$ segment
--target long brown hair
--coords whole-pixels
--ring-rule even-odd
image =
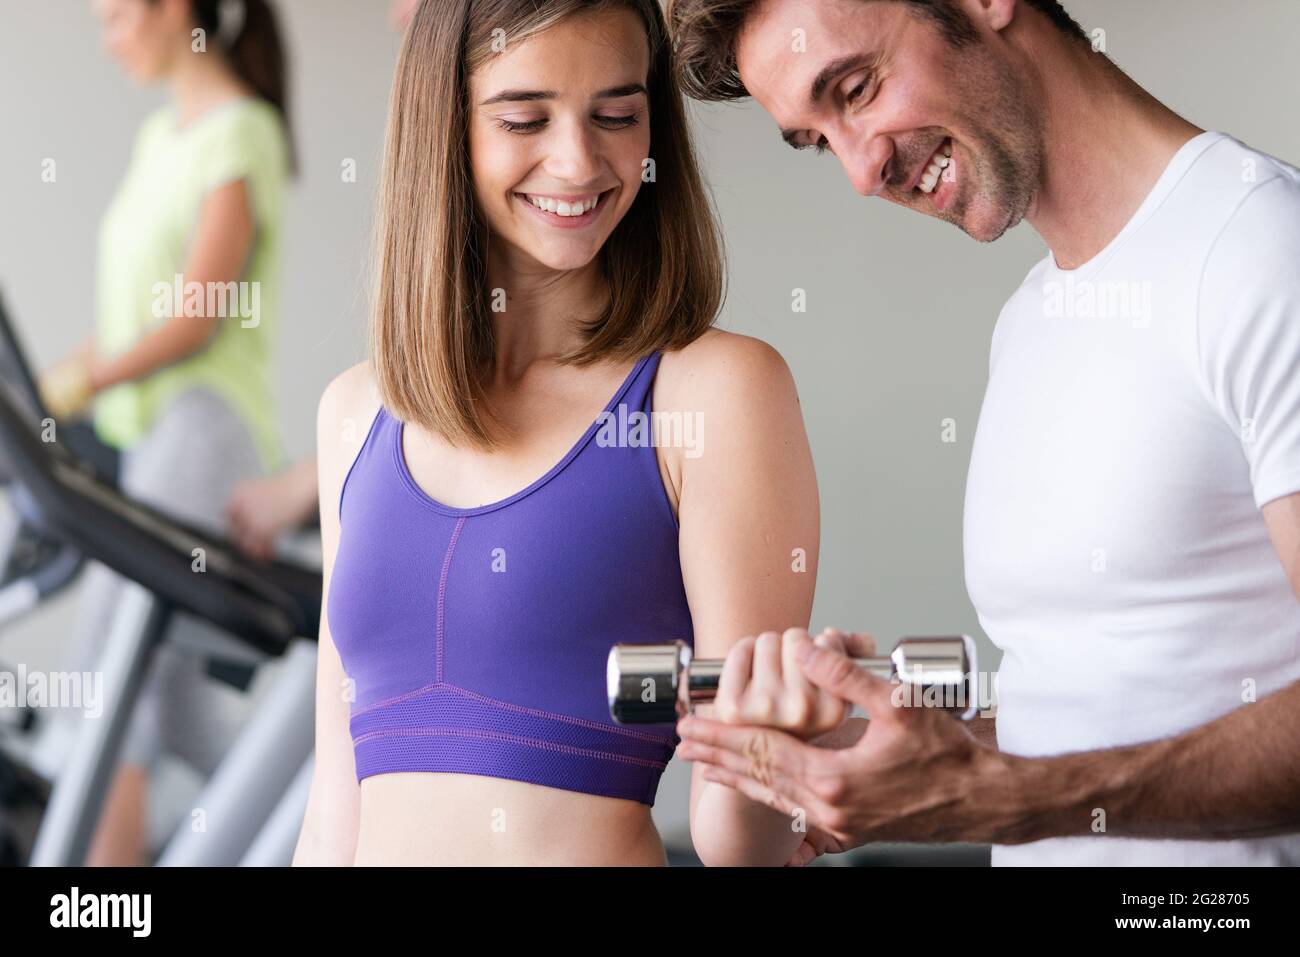
[[[654,181],[644,186],[600,253],[610,295],[605,311],[584,328],[584,345],[559,360],[580,366],[604,359],[632,360],[659,349],[678,348],[695,340],[714,323],[723,297],[723,264],[718,228],[693,155],[682,99],[671,66],[671,52],[659,0],[555,0],[542,5],[529,0],[427,0],[421,3],[403,41],[392,92],[375,243],[376,284],[369,343],[381,400],[393,415],[437,434],[453,444],[493,448],[492,420],[483,406],[483,377],[495,350],[485,276],[487,233],[474,204],[468,149],[468,78],[492,53],[496,30],[516,44],[572,15],[623,6],[639,13],[646,26],[651,55],[648,88]]]

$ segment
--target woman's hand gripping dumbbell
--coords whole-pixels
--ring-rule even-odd
[[[616,721],[626,724],[651,724],[674,723],[697,705],[713,702],[718,696],[728,662],[747,672],[746,662],[734,662],[735,651],[726,659],[693,659],[691,649],[681,641],[649,645],[616,645],[611,649],[607,669],[607,689],[611,713]],[[938,707],[966,721],[978,711],[975,683],[977,672],[976,646],[970,636],[902,638],[888,656],[874,655],[874,642],[864,636],[844,636],[837,632],[824,632],[813,641],[848,653],[856,665],[885,680],[898,681],[901,703]],[[844,704],[836,714],[785,716],[779,714],[738,716],[718,715],[719,720],[784,727],[811,739],[840,726],[849,709]]]

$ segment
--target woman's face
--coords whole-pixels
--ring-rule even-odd
[[[615,8],[597,13],[574,16],[493,56],[470,77],[469,143],[476,204],[488,226],[495,252],[521,265],[536,263],[555,270],[574,270],[591,263],[636,198],[650,146],[647,82],[650,55],[644,24],[633,10]]]
[[[93,6],[102,24],[104,47],[135,81],[142,83],[153,82],[167,75],[171,70],[177,50],[189,40],[189,11],[185,0],[94,0]]]

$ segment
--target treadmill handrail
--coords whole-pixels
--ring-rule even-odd
[[[38,439],[17,409],[7,389],[0,387],[0,444],[8,453],[13,473],[38,504],[46,529],[178,607],[213,621],[239,639],[269,654],[280,655],[296,637],[315,639],[319,612],[319,577],[315,578],[314,596],[309,573],[296,574],[281,563],[264,568],[262,576],[248,569],[249,562],[229,546],[130,500],[95,477],[78,468],[65,451]],[[202,574],[191,570],[194,548],[204,548],[206,569]],[[303,589],[297,596],[274,582],[278,576]]]

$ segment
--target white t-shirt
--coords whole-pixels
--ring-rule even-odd
[[[1259,509],[1273,499],[1300,492],[1300,171],[1215,132],[1186,143],[1124,230],[1090,262],[1072,271],[1058,269],[1051,254],[1033,269],[998,319],[992,342],[989,384],[975,438],[966,497],[964,543],[967,585],[983,628],[1004,654],[997,682],[999,747],[1030,757],[1108,748],[1179,735],[1300,680],[1300,610]],[[1195,865],[1300,864],[1300,835],[1233,841],[1181,841],[1120,838],[1093,834],[1091,818],[1079,821],[1080,836],[993,849],[994,865]]]

